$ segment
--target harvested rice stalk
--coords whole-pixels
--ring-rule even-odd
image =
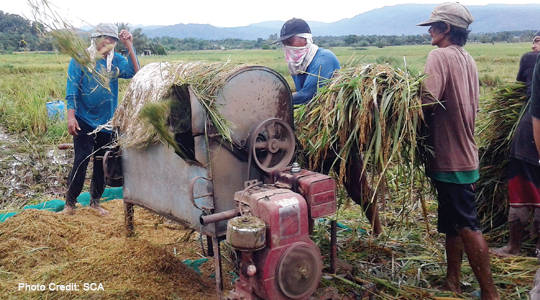
[[[306,156],[308,168],[317,169],[325,159],[335,157],[334,164],[339,164],[339,178],[341,182],[346,178],[345,170],[346,162],[355,149],[362,149],[364,161],[364,168],[370,175],[375,188],[379,188],[382,183],[387,184],[387,172],[395,167],[397,176],[403,178],[398,182],[406,182],[405,187],[396,190],[407,190],[408,198],[412,199],[415,180],[424,178],[420,152],[417,151],[417,146],[422,143],[419,133],[423,120],[420,96],[424,75],[415,76],[401,70],[396,70],[387,65],[366,64],[359,67],[338,70],[325,87],[320,88],[312,101],[295,111],[297,135]]]
[[[170,113],[170,101],[162,101],[164,102],[152,103],[148,103],[143,107],[139,113],[139,117],[149,124],[153,126],[157,134],[174,149],[176,154],[183,158],[183,159],[188,160],[187,156],[180,148],[172,135],[165,126],[167,119],[167,117]]]
[[[480,178],[476,185],[477,189],[476,199],[478,210],[479,219],[484,230],[495,228],[506,223],[508,210],[507,191],[507,182],[505,182],[505,174],[509,159],[510,148],[514,133],[525,108],[526,97],[526,84],[519,82],[504,85],[495,92],[492,99],[486,99],[481,112],[483,117],[478,124],[480,164]]]
[[[46,0],[27,0],[28,4],[31,6],[34,21],[43,26],[45,30],[42,34],[50,35],[54,38],[54,42],[60,52],[68,55],[81,65],[86,72],[91,73],[97,78],[99,84],[109,90],[109,78],[106,70],[95,70],[95,60],[93,60],[87,50],[90,43],[81,36],[81,31],[70,24],[70,22],[60,15],[52,4]],[[100,59],[98,56],[94,59]],[[41,26],[37,26],[39,29]]]
[[[218,92],[225,83],[228,77],[245,66],[228,63],[209,63],[195,62],[190,63],[183,62],[179,63],[152,63],[147,65],[138,72],[131,82],[122,101],[117,110],[112,120],[112,126],[120,129],[119,143],[126,147],[133,147],[140,148],[152,143],[167,142],[162,134],[157,134],[159,126],[166,126],[168,130],[176,133],[188,130],[191,125],[191,113],[180,114],[178,109],[171,116],[169,106],[167,118],[159,118],[160,125],[154,122],[148,123],[139,118],[141,112],[146,105],[166,100],[171,105],[179,105],[183,107],[190,107],[190,92],[198,99],[212,123],[224,140],[231,142],[232,129],[234,125],[220,114],[218,105],[215,100]],[[171,117],[184,119],[172,122]]]

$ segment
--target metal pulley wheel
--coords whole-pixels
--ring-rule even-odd
[[[302,299],[312,294],[318,286],[322,273],[322,268],[321,255],[315,245],[296,243],[284,252],[280,260],[277,271],[277,282],[282,292],[288,297],[292,299]]]
[[[251,132],[249,138],[249,154],[257,166],[262,170],[268,173],[287,166],[290,162],[294,154],[295,146],[295,140],[293,131],[287,122],[277,118],[270,118],[258,124]]]

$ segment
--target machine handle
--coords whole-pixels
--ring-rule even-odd
[[[211,181],[211,179],[205,177],[199,176],[192,179],[189,186],[189,196],[192,203],[196,208],[203,211],[208,213],[212,211],[214,207],[203,206],[198,205],[195,201],[195,199],[213,196],[213,193],[204,194],[199,196],[195,197],[194,192],[194,188],[195,184],[198,179],[203,179],[209,181]]]
[[[102,161],[103,166],[103,170],[104,172],[105,178],[109,178],[112,177],[111,174],[108,173],[107,166],[107,161],[109,157],[113,151],[106,151],[103,157],[103,163]]]

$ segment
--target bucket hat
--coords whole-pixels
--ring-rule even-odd
[[[95,28],[93,33],[91,35],[92,39],[101,36],[107,36],[115,38],[117,40],[119,40],[118,34],[118,30],[117,26],[111,23],[99,23]]]
[[[418,26],[429,26],[437,22],[445,22],[454,26],[461,28],[467,29],[470,24],[474,21],[474,19],[469,11],[466,7],[461,4],[457,2],[447,2],[439,5],[433,10],[429,19],[416,25]]]

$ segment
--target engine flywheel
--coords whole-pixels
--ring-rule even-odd
[[[277,118],[270,118],[260,123],[251,131],[248,143],[250,156],[258,167],[265,172],[270,173],[274,170],[285,167],[289,164],[293,157],[295,149],[295,140],[294,133],[290,125],[286,122]]]
[[[279,263],[277,273],[277,278],[278,284],[282,292],[288,297],[294,299],[304,298],[311,295],[318,286],[322,273],[322,263],[320,253],[316,246],[302,243],[297,243],[285,251]]]

